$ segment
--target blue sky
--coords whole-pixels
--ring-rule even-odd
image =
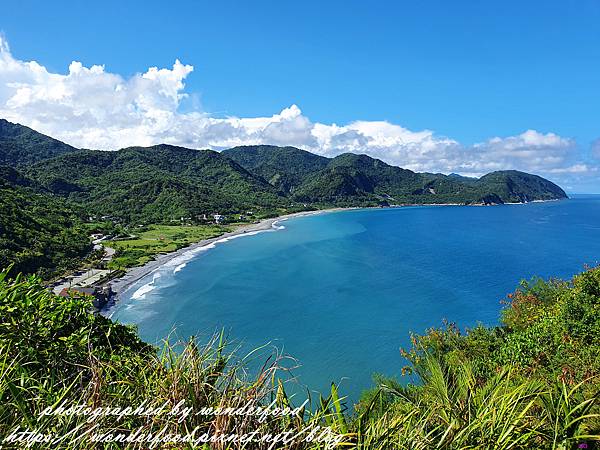
[[[184,85],[174,107],[179,114],[202,114],[204,119],[272,117],[296,104],[298,109],[285,114],[297,122],[259,139],[273,138],[278,143],[287,143],[284,134],[297,135],[288,142],[328,155],[343,150],[356,151],[366,139],[370,154],[415,169],[480,173],[510,164],[510,149],[517,149],[515,168],[531,170],[561,182],[571,191],[600,192],[596,170],[600,161],[593,156],[593,142],[600,134],[600,1],[530,1],[476,2],[472,1],[368,2],[347,1],[315,2],[151,2],[53,2],[4,0],[0,26],[12,60],[23,62],[35,61],[49,73],[66,75],[72,61],[80,61],[85,69],[97,64],[127,82],[154,66],[171,70],[176,59],[194,68],[179,79]],[[45,123],[39,110],[0,108],[0,112],[78,144],[74,131]],[[298,117],[316,124],[346,126],[360,120],[366,124],[336,131],[336,139],[324,146],[322,134],[331,135],[330,127],[319,133],[319,143],[300,135]],[[413,147],[400,150],[383,146],[382,134],[398,138],[399,130],[373,127],[383,121],[414,133],[401,138]],[[217,147],[224,141],[186,138],[184,127],[175,134],[160,134],[153,139]],[[459,160],[483,151],[499,161],[489,166]],[[429,148],[456,144],[452,154],[432,152]],[[416,150],[422,131],[431,130],[433,137]],[[427,166],[426,157],[447,162]],[[530,129],[538,135],[521,136]],[[17,82],[5,75],[5,84]],[[7,93],[0,101],[9,102]],[[410,152],[421,152],[413,159]]]

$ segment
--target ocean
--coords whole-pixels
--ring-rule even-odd
[[[254,348],[262,347],[249,364],[252,369],[272,352],[293,357],[284,363],[293,370],[284,376],[296,378],[288,384],[301,404],[308,392],[328,394],[331,382],[339,383],[340,392],[353,404],[364,389],[371,387],[373,372],[399,377],[404,363],[399,350],[410,346],[410,333],[423,333],[430,327],[441,326],[444,320],[456,323],[460,328],[498,324],[503,299],[523,280],[536,276],[567,278],[600,261],[600,196],[580,196],[564,201],[488,207],[432,206],[351,210],[283,220],[271,231],[242,236],[185,254],[145,277],[122,294],[110,316],[123,323],[136,324],[143,339],[158,344],[167,336],[185,339],[192,335],[205,342],[213,333],[224,329],[241,357]]]

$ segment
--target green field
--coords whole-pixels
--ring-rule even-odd
[[[183,226],[178,225],[151,225],[135,234],[135,238],[113,241],[107,244],[118,252],[108,266],[113,269],[132,267],[145,264],[159,254],[171,252],[187,246],[198,241],[215,237],[227,232],[232,231],[231,227],[212,225]]]

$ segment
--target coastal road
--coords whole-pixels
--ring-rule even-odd
[[[97,282],[108,274],[111,271],[104,269],[89,269],[82,274],[76,276],[68,277],[60,281],[59,284],[54,286],[52,290],[55,294],[59,294],[64,288],[87,287]]]
[[[105,269],[90,269],[79,275],[67,277],[61,280],[57,284],[52,287],[52,293],[58,294],[65,288],[86,287],[94,284],[110,273],[110,271]],[[117,251],[114,248],[106,247],[104,245],[104,252],[103,262],[109,262]]]

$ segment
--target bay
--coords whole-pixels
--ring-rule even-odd
[[[327,393],[331,382],[340,383],[340,391],[355,403],[363,389],[370,387],[373,372],[399,376],[404,363],[399,350],[410,346],[410,332],[421,333],[448,320],[464,328],[481,323],[492,326],[498,322],[503,300],[521,281],[535,276],[567,278],[600,261],[600,196],[579,196],[563,201],[489,207],[432,206],[352,210],[291,219],[279,223],[281,229],[235,239],[208,248],[186,261],[180,259],[160,268],[122,294],[111,315],[120,322],[136,324],[143,339],[156,344],[174,331],[182,339],[193,335],[204,341],[214,332],[223,329],[240,346],[239,354],[267,344],[260,357],[274,349],[295,357],[301,365],[292,372],[298,379],[292,390],[303,396],[304,385],[312,392]]]

